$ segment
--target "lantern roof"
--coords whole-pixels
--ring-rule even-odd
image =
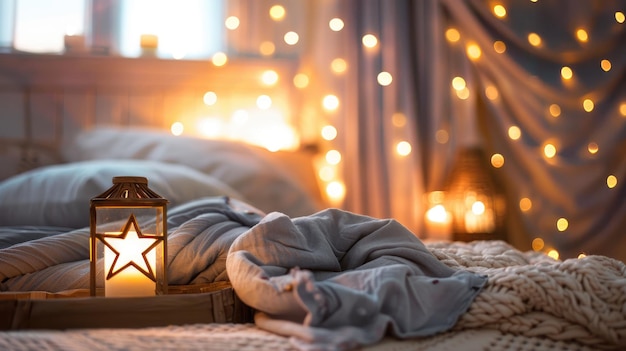
[[[124,201],[145,203],[144,202],[155,205],[163,205],[168,202],[166,199],[148,187],[148,181],[146,177],[130,176],[117,176],[112,179],[113,186],[101,194],[91,199],[92,202]]]

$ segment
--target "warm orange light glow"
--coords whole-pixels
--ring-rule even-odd
[[[406,156],[410,154],[412,150],[411,144],[409,142],[405,141],[400,141],[396,146],[396,153],[401,156]]]
[[[468,88],[466,86],[465,88],[461,90],[457,90],[456,93],[457,97],[462,100],[465,100],[469,98],[470,92]]]
[[[337,136],[337,130],[334,126],[330,125],[327,125],[323,127],[321,131],[321,135],[324,140],[330,141],[334,140]]]
[[[440,144],[446,144],[449,140],[449,133],[446,131],[448,130],[440,129],[436,132],[435,137],[436,141]]]
[[[525,212],[529,211],[532,207],[532,202],[529,198],[525,197],[521,199],[520,198],[519,205],[521,211]]]
[[[460,35],[459,31],[455,28],[450,28],[446,30],[445,35],[447,40],[452,43],[458,42],[460,39]]]
[[[333,111],[337,109],[339,106],[339,100],[337,96],[331,94],[324,96],[322,103],[324,109],[329,111]]]
[[[591,154],[595,154],[599,151],[599,147],[597,143],[593,142],[590,142],[587,148],[589,153]]]
[[[372,34],[367,34],[362,37],[362,43],[365,47],[369,48],[373,48],[377,46],[378,42],[378,41],[377,37]]]
[[[426,218],[429,222],[434,223],[438,223],[443,224],[451,222],[451,214],[446,211],[445,207],[441,204],[437,204],[429,209],[426,213]]]
[[[558,251],[554,249],[550,249],[547,253],[548,256],[555,260],[558,260],[560,256],[559,252]]]
[[[504,18],[506,16],[507,12],[505,7],[500,4],[498,4],[493,7],[493,12],[496,16],[500,18]]]
[[[545,244],[543,239],[541,238],[534,238],[532,241],[531,245],[533,250],[536,251],[540,251],[544,248]]]
[[[342,19],[338,18],[334,18],[329,21],[329,26],[331,30],[336,32],[341,31],[344,27],[344,23]]]
[[[586,112],[590,112],[593,111],[594,107],[595,106],[593,101],[591,99],[587,98],[588,99],[584,99],[583,103],[583,107]]]
[[[469,58],[473,60],[476,60],[480,58],[482,54],[482,52],[480,48],[477,44],[473,43],[468,44],[468,45],[466,49],[466,53]]]
[[[619,11],[618,10],[615,14],[615,18],[618,23],[620,23],[620,24],[625,22],[626,17],[623,12]]]
[[[586,254],[584,253],[580,253],[577,257],[578,259],[582,259],[586,257]]]
[[[336,181],[331,181],[326,187],[326,193],[332,202],[336,203],[342,201],[345,195],[345,186],[342,182]]]
[[[284,42],[289,45],[294,45],[298,43],[299,41],[299,36],[296,32],[292,31],[288,31],[284,36]]]
[[[452,81],[452,86],[456,91],[462,90],[466,88],[466,84],[465,80],[461,77],[457,76],[458,77],[454,77]]]
[[[176,136],[178,136],[182,134],[184,130],[184,125],[180,122],[173,122],[170,128],[172,134]]]
[[[302,73],[299,73],[294,76],[293,82],[295,86],[300,89],[306,88],[309,84],[309,78],[306,74]]]
[[[338,74],[343,73],[347,70],[347,63],[344,59],[340,58],[337,58],[331,61],[331,69],[333,72]]]
[[[536,33],[529,33],[528,36],[528,42],[533,46],[537,47],[541,45],[542,41],[541,37]]]
[[[568,80],[572,78],[573,76],[573,72],[570,67],[566,66],[563,66],[561,70],[561,75],[563,79]]]
[[[218,98],[216,93],[212,91],[207,91],[203,96],[203,101],[205,105],[210,106],[215,105],[217,102],[217,98]]]
[[[549,143],[547,143],[546,145],[545,143],[543,150],[545,157],[549,158],[553,158],[556,154],[557,150],[555,146],[553,144]]]
[[[626,117],[626,103],[621,103],[619,109],[620,114],[624,117]]]
[[[272,98],[267,95],[261,95],[257,97],[256,103],[257,107],[263,110],[265,110],[269,109],[272,105]]]
[[[387,86],[391,84],[393,79],[392,75],[388,72],[382,72],[377,75],[377,82],[382,86]]]
[[[329,165],[325,165],[320,168],[318,172],[318,176],[322,181],[327,182],[328,182],[335,178],[335,173],[336,175],[335,169],[333,166]]]
[[[272,55],[275,51],[275,46],[273,42],[267,41],[262,41],[259,47],[259,52],[264,56],[268,56]]]
[[[508,130],[508,135],[510,139],[515,140],[516,140],[520,139],[521,135],[521,130],[519,127],[515,126],[511,126]]]
[[[267,70],[262,73],[261,78],[262,83],[265,85],[271,86],[276,84],[279,80],[279,76],[277,72],[273,70]]]
[[[407,120],[406,116],[402,113],[401,112],[397,112],[392,115],[392,124],[396,127],[404,127],[406,124]]]
[[[496,153],[492,155],[491,160],[491,165],[495,168],[500,168],[504,166],[505,160],[503,155],[498,153]]]
[[[605,59],[601,60],[601,67],[603,71],[607,72],[611,70],[612,66],[611,62],[609,60]]]
[[[495,86],[491,85],[490,85],[486,87],[485,92],[486,97],[490,100],[495,100],[499,97],[499,93],[497,88]]]
[[[271,18],[276,21],[281,21],[286,15],[286,11],[284,7],[280,5],[274,5],[270,8],[269,13]]]
[[[561,113],[561,109],[559,105],[555,104],[551,104],[549,108],[549,112],[554,118],[559,117]]]
[[[589,38],[588,35],[587,31],[584,29],[580,28],[576,30],[576,35],[577,39],[581,42],[587,42]]]
[[[335,165],[339,164],[341,161],[342,157],[341,153],[337,150],[328,150],[325,156],[326,161],[328,164]]]
[[[566,231],[569,225],[569,224],[568,220],[564,218],[559,218],[556,223],[557,230],[561,232]]]
[[[223,66],[227,63],[228,59],[227,55],[225,53],[221,52],[218,52],[214,54],[212,58],[212,63],[216,66]]]
[[[234,30],[238,28],[240,24],[240,21],[238,17],[234,16],[229,16],[225,21],[225,27],[230,30]]]
[[[613,188],[617,186],[618,180],[616,176],[614,175],[609,175],[607,178],[607,184],[608,188]]]
[[[493,45],[495,51],[500,54],[504,53],[506,50],[506,46],[504,42],[500,41],[495,41]]]

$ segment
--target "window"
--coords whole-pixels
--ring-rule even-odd
[[[34,53],[63,53],[66,49],[66,35],[79,35],[88,48],[92,44],[100,48],[107,47],[101,53],[119,54],[123,56],[134,57],[141,55],[140,38],[146,34],[156,35],[158,39],[157,56],[163,58],[206,58],[220,50],[223,44],[224,31],[223,27],[224,7],[223,0],[124,0],[114,1],[68,0],[51,1],[47,0],[1,0],[0,5],[0,47]],[[91,41],[98,37],[98,43]]]

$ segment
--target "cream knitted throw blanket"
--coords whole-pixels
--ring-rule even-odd
[[[530,336],[544,336],[555,340],[574,341],[604,349],[626,349],[626,266],[623,262],[602,256],[588,256],[583,258],[558,261],[538,253],[522,252],[501,241],[478,241],[470,243],[428,243],[427,246],[438,259],[453,268],[461,268],[490,276],[487,284],[455,326],[455,330],[474,328],[492,328],[505,332]]]

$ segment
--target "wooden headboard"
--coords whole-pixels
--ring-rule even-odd
[[[168,60],[152,58],[134,58],[64,55],[0,54],[0,162],[4,165],[0,169],[0,179],[42,165],[61,162],[57,151],[60,145],[71,138],[79,131],[101,125],[153,127],[167,129],[176,121],[190,121],[199,116],[215,114],[230,115],[238,109],[253,106],[259,94],[265,94],[272,97],[274,109],[278,109],[292,126],[299,128],[299,98],[291,83],[296,67],[294,62],[286,60],[243,59],[229,62],[223,66],[216,66],[210,61]],[[281,77],[275,85],[265,85],[260,78],[262,73],[270,68]],[[203,103],[203,96],[208,90],[218,93],[219,104],[212,106]]]

